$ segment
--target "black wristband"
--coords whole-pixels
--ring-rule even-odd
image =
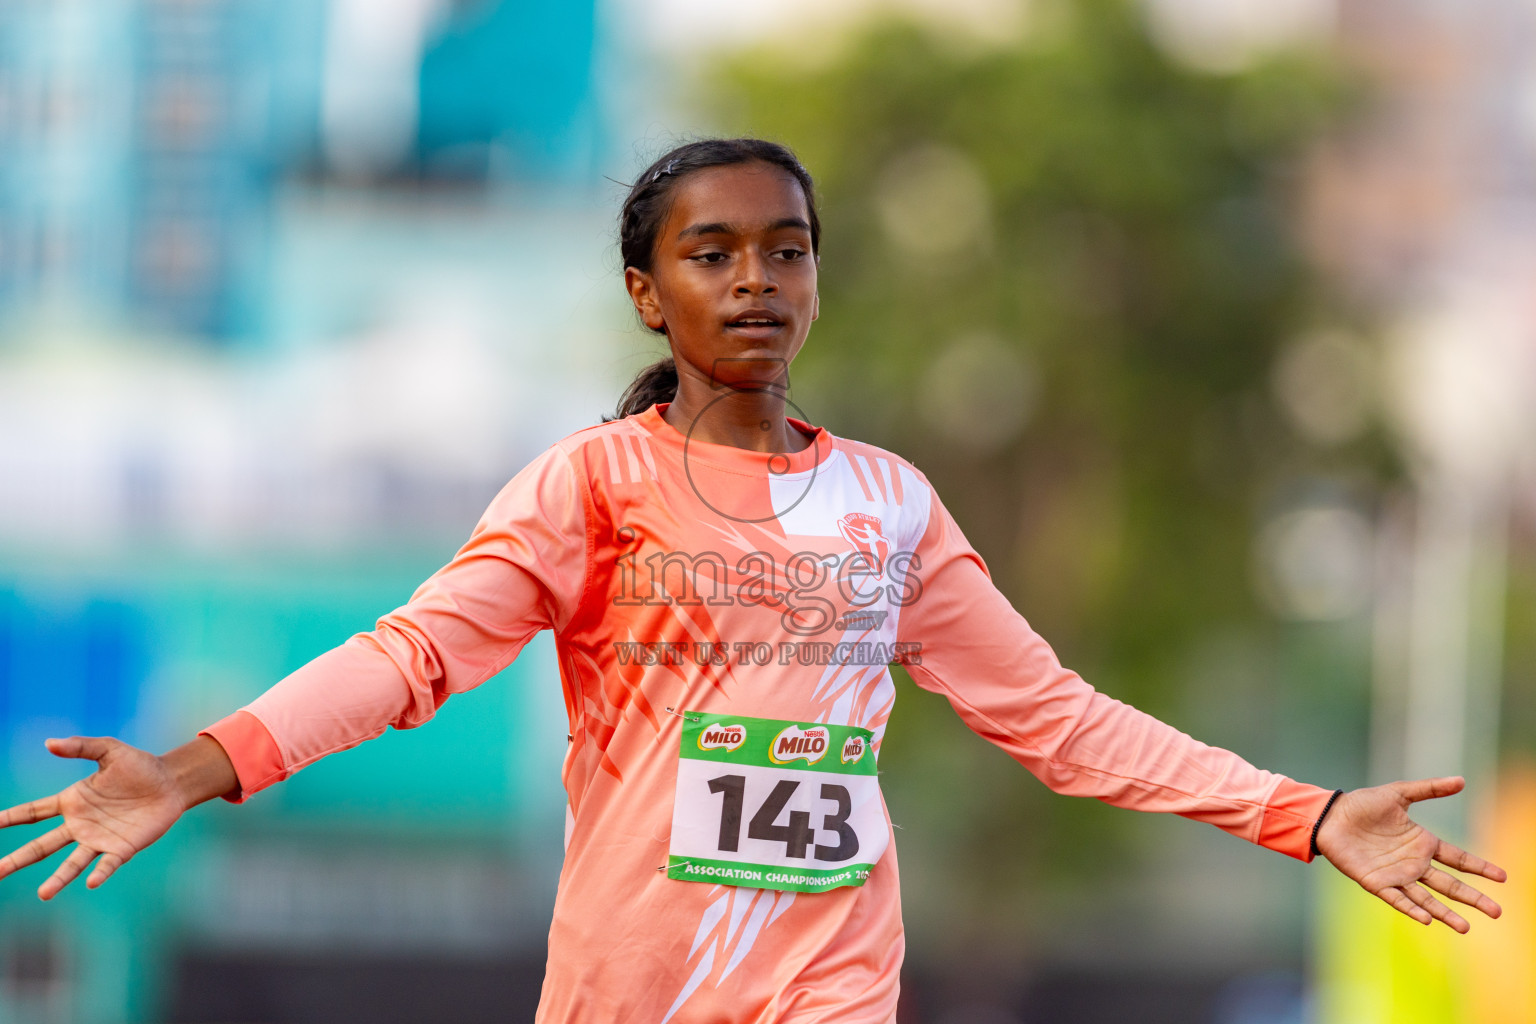
[[[1319,855],[1317,840],[1318,833],[1324,820],[1338,798],[1343,795],[1344,790],[1338,788],[1327,801],[1312,829],[1310,843],[1310,854],[1313,859]]]

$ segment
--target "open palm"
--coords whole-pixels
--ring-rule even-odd
[[[1502,883],[1507,876],[1503,869],[1441,840],[1409,817],[1408,808],[1415,801],[1452,795],[1465,787],[1460,777],[1400,782],[1352,791],[1341,796],[1317,832],[1317,849],[1340,871],[1402,913],[1426,925],[1438,919],[1461,934],[1469,931],[1469,923],[1427,890],[1476,908],[1494,919],[1502,912],[1496,901],[1437,867],[1435,863]]]
[[[87,887],[98,887],[121,865],[165,833],[187,808],[173,775],[161,758],[110,737],[72,737],[47,740],[48,749],[57,756],[92,759],[100,765],[95,773],[56,794],[0,812],[0,828],[63,817],[59,826],[27,843],[0,860],[0,878],[54,854],[73,842],[76,847],[37,891],[40,899],[49,899],[101,857],[87,881]]]

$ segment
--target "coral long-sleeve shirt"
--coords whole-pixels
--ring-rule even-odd
[[[547,449],[504,487],[457,555],[376,626],[315,659],[206,732],[226,748],[240,779],[239,801],[324,756],[395,728],[419,726],[451,695],[472,689],[506,667],[538,630],[553,630],[572,737],[562,771],[568,795],[567,846],[551,931],[539,1021],[886,1024],[894,1019],[903,944],[895,847],[887,848],[862,884],[818,892],[775,891],[669,878],[667,871],[682,710],[867,728],[876,753],[896,695],[887,663],[902,662],[919,686],[944,694],[969,727],[1002,748],[1055,791],[1140,810],[1178,813],[1302,860],[1310,859],[1310,832],[1331,792],[1266,772],[1098,692],[1069,670],[1000,593],[923,474],[898,456],[791,419],[810,444],[795,454],[766,454],[693,440],[666,422],[661,406],[578,432]]]

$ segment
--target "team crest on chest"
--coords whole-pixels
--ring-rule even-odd
[[[890,547],[889,542],[882,532],[880,519],[872,515],[859,512],[851,512],[839,519],[837,525],[842,536],[859,551],[871,557],[877,570],[876,576],[882,574]]]

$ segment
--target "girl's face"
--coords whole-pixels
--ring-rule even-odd
[[[648,327],[666,332],[680,376],[689,375],[727,386],[784,380],[789,362],[798,353],[818,312],[816,258],[812,255],[808,205],[798,181],[786,171],[766,163],[754,162],[693,171],[675,186],[669,213],[658,235],[651,271],[626,269],[626,284],[639,315]]]

